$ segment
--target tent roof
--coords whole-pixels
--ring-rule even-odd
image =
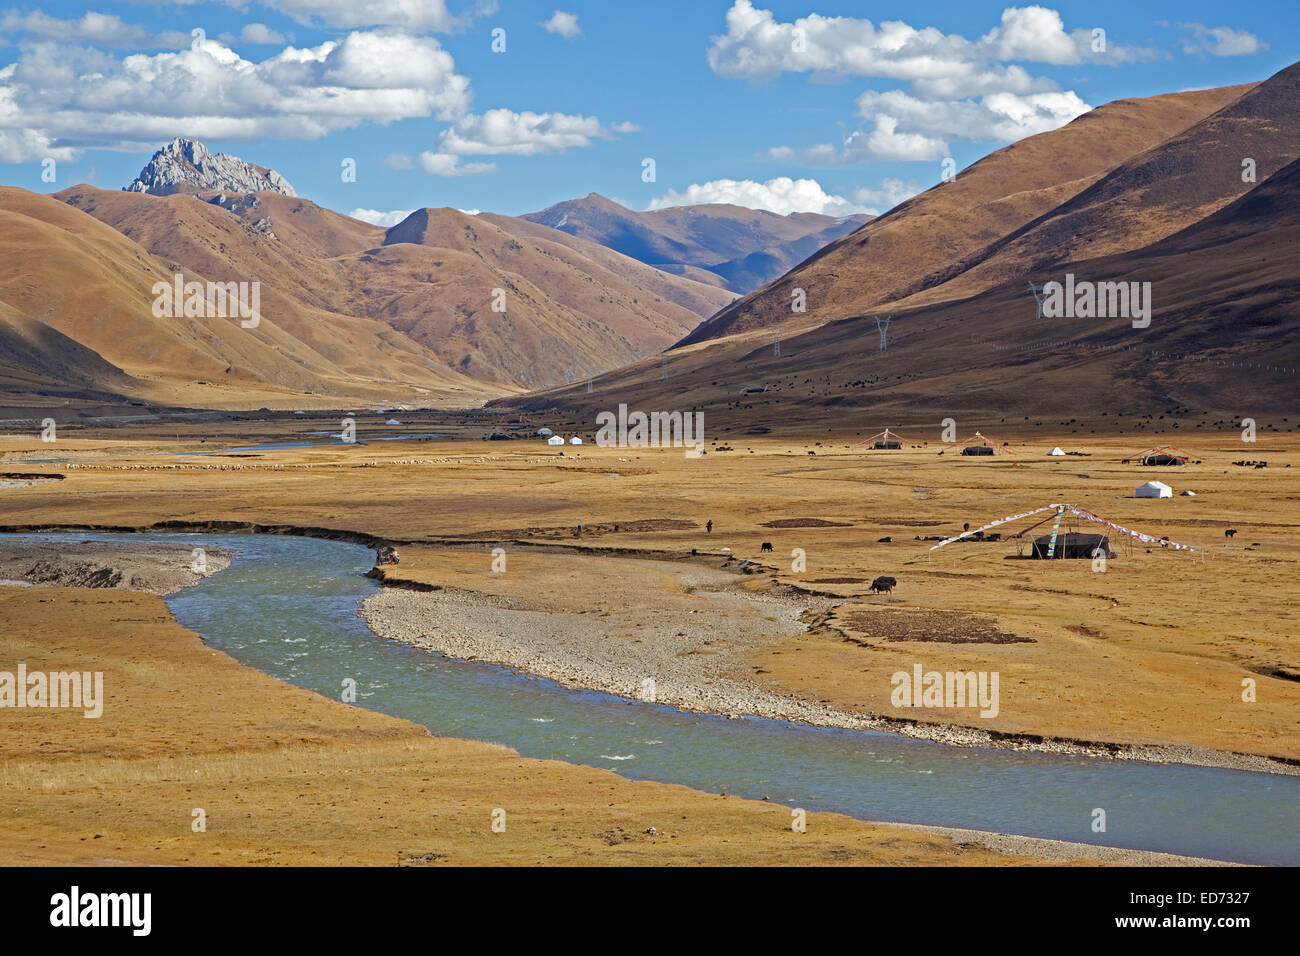
[[[898,433],[889,428],[885,428],[884,430],[875,434],[856,443],[854,447],[870,444],[878,440],[891,440],[911,443],[910,440],[906,439]]]
[[[960,446],[964,447],[982,443],[990,447],[994,450],[994,454],[1008,454],[1014,457],[1014,453],[1008,448],[1000,445],[977,430],[976,432],[963,441],[954,443],[955,446]]]
[[[1114,531],[1145,542],[1180,550],[1197,551],[1195,547],[1176,543],[1164,538],[1159,538],[1122,527],[1086,510],[1070,504],[1058,503],[1047,505],[1025,512],[998,519],[975,529],[970,530],[940,542],[928,550],[933,551],[948,544],[1005,523],[1029,517],[1046,511],[1057,510],[1059,514],[1069,513],[1086,520],[1098,523]]]

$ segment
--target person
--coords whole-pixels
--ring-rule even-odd
[[[711,519],[706,522],[706,533],[711,533],[713,523]]]

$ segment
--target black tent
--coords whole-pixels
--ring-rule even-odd
[[[963,448],[962,455],[978,456],[982,456],[986,455],[990,456],[994,454],[994,447],[983,445],[974,445]]]
[[[1107,535],[1071,532],[1057,534],[1053,558],[1089,559],[1094,557],[1094,551],[1100,550],[1100,555],[1110,558],[1115,556],[1109,549],[1109,541]],[[1036,538],[1033,543],[1032,559],[1047,559],[1051,534]]]
[[[901,442],[887,439],[886,440],[875,441],[873,448],[876,449],[901,449]]]
[[[1141,465],[1146,466],[1180,466],[1186,464],[1186,459],[1179,456],[1162,453],[1154,453],[1146,456],[1141,459]]]

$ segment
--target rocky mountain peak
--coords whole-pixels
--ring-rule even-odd
[[[290,196],[297,196],[292,186],[277,172],[226,154],[213,154],[199,141],[177,137],[155,153],[136,179],[126,186],[124,190],[165,196],[185,188],[201,188],[243,193],[262,191],[271,191]]]

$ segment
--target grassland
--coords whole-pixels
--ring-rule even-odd
[[[682,600],[676,570],[736,571],[738,592],[810,603],[803,635],[749,638],[730,647],[727,677],[763,692],[850,713],[916,720],[891,708],[889,674],[909,668],[999,670],[1003,696],[997,718],[946,710],[934,723],[1022,737],[1086,742],[1102,753],[1154,746],[1168,759],[1230,763],[1233,754],[1270,759],[1283,772],[1300,759],[1296,610],[1290,596],[1300,555],[1295,454],[1279,438],[1243,446],[1236,433],[1183,436],[1202,463],[1160,470],[1159,478],[1196,497],[1132,499],[1133,488],[1158,470],[1120,462],[1137,450],[1130,439],[1011,441],[1016,457],[959,461],[931,446],[876,453],[837,442],[732,439],[734,450],[689,460],[678,450],[550,448],[537,442],[389,442],[219,456],[174,454],[199,442],[194,431],[177,443],[152,436],[60,437],[56,448],[26,439],[0,439],[6,468],[65,477],[4,489],[4,526],[190,527],[273,526],[397,544],[404,560],[388,574],[413,583],[499,597],[544,610],[605,610],[612,631]],[[622,779],[599,771],[526,760],[502,748],[431,738],[412,725],[328,702],[237,666],[179,629],[154,597],[76,591],[3,590],[8,657],[30,662],[76,647],[138,672],[149,688],[113,712],[128,715],[116,732],[87,738],[80,715],[64,729],[20,732],[5,723],[6,856],[15,861],[118,859],[205,862],[398,862],[403,858],[458,862],[815,862],[988,862],[996,859],[939,837],[837,820],[821,844],[788,842],[788,810]],[[1087,561],[1030,562],[1008,541],[952,544],[933,553],[922,539],[1057,501],[1074,503],[1124,525],[1204,549],[1191,554],[1111,540],[1117,554],[1100,573]],[[237,830],[190,834],[188,813],[206,799]],[[486,814],[507,799],[524,809],[506,836],[489,832]],[[870,595],[867,586],[881,573],[899,579],[892,595]],[[493,574],[491,548],[506,548],[510,570]],[[199,691],[195,679],[230,681],[218,694]],[[1027,640],[1001,643],[965,639],[999,633]],[[1083,456],[1044,458],[1055,442]],[[1267,469],[1233,466],[1241,458],[1268,459]],[[790,569],[795,548],[806,552],[806,570]],[[17,465],[27,454],[68,462]],[[1242,700],[1245,680],[1254,681],[1255,701]],[[186,731],[167,735],[173,716]]]

